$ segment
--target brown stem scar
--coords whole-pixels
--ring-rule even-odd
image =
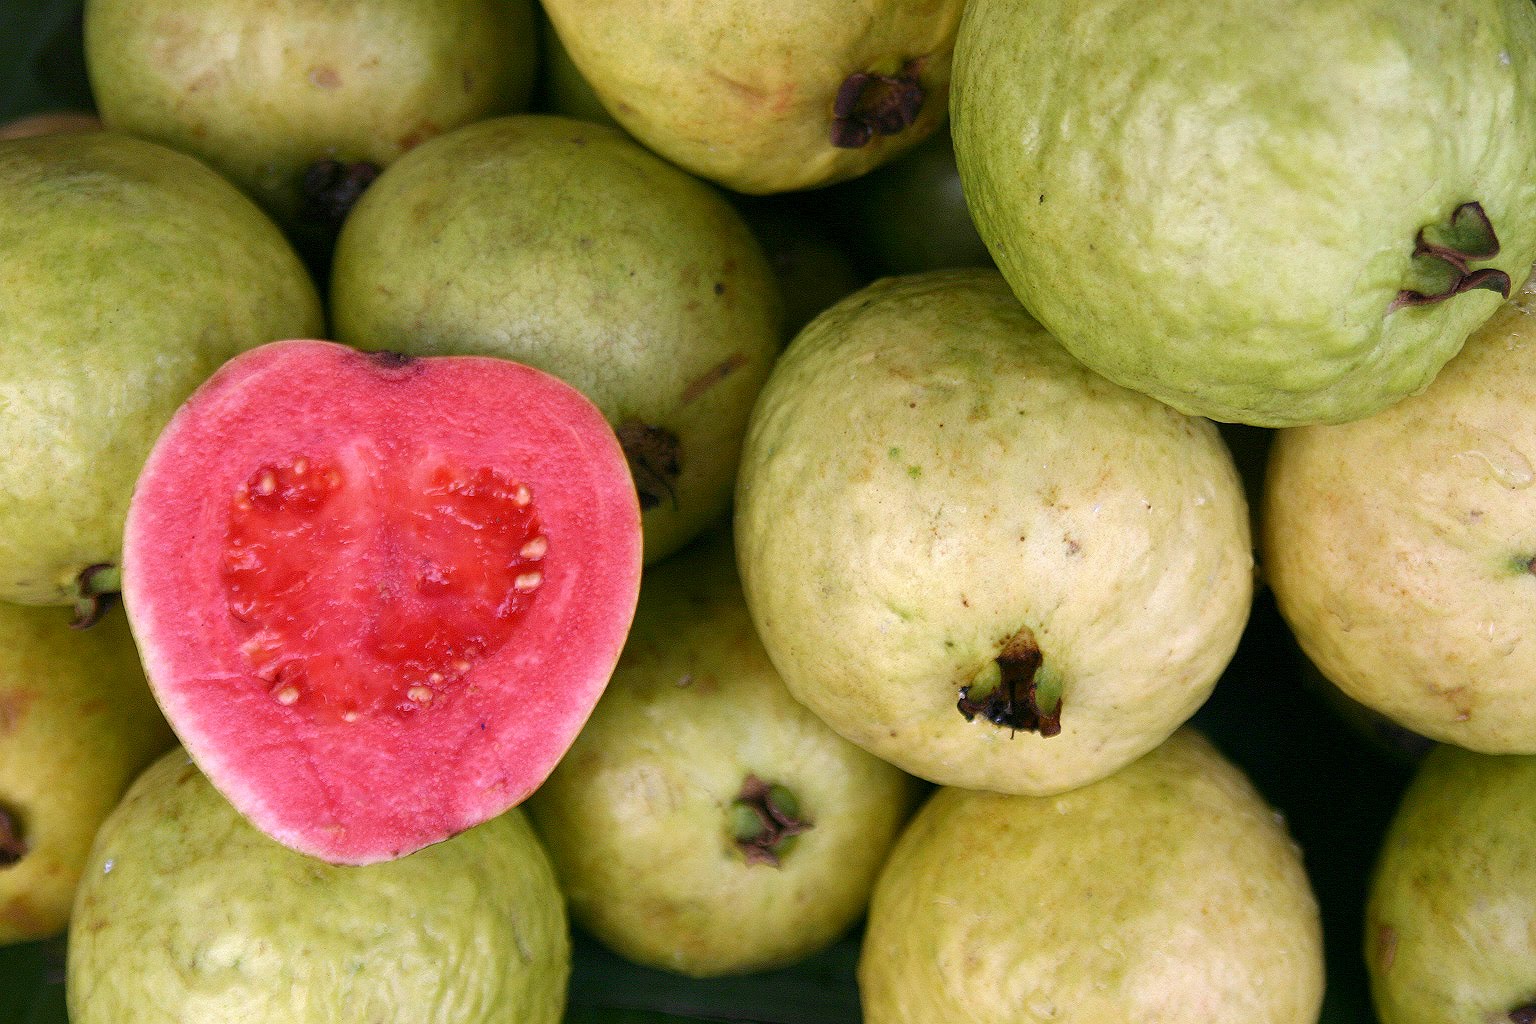
[[[13,815],[0,806],[0,868],[9,867],[20,861],[29,851],[29,847],[21,837],[19,825]]]
[[[925,99],[925,92],[918,79],[923,61],[907,61],[899,75],[891,76],[862,72],[851,73],[840,86],[833,103],[830,139],[832,145],[839,148],[859,148],[869,143],[876,136],[894,135],[912,124],[916,119]]]
[[[1031,631],[1025,628],[1008,640],[996,659],[1001,677],[998,686],[978,699],[971,698],[969,685],[960,688],[957,708],[968,722],[980,717],[1000,727],[1007,727],[1011,732],[1024,731],[1036,732],[1044,738],[1060,734],[1062,701],[1058,700],[1049,709],[1041,707],[1038,698],[1038,672],[1043,662],[1043,656]]]
[[[738,820],[732,824],[736,843],[749,864],[764,864],[775,867],[780,865],[779,854],[781,845],[791,837],[808,831],[813,824],[800,818],[792,796],[784,787],[768,783],[750,772],[744,780],[742,788],[732,805]]]

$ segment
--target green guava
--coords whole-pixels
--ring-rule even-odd
[[[171,751],[139,777],[97,836],[71,921],[65,988],[72,1024],[236,1024],[245,1020],[289,1024],[373,1024],[384,1021],[417,1024],[558,1024],[564,1011],[571,943],[564,904],[548,859],[522,812],[515,810],[403,859],[364,867],[336,867],[291,851],[254,829],[217,793],[180,749]]]
[[[747,415],[780,349],[782,304],[771,270],[746,224],[717,190],[677,170],[613,129],[555,116],[525,115],[480,122],[426,143],[381,175],[356,207],[338,240],[330,305],[338,339],[366,349],[386,349],[418,355],[467,354],[507,357],[551,373],[580,390],[603,411],[626,449],[641,498],[647,563],[666,556],[727,510]]]
[[[1145,2],[1133,0],[971,0],[957,41],[951,112],[958,167],[979,230],[1020,299],[1070,352],[1110,378],[1192,413],[1270,427],[1366,417],[1423,388],[1536,261],[1536,8],[1526,0],[1475,0],[1449,5],[1372,0]]]
[[[645,145],[684,169],[737,191],[752,194],[802,190],[857,176],[919,143],[944,121],[951,57],[963,0],[881,0],[855,7],[826,0],[792,0],[771,4],[734,0],[706,4],[633,0],[546,0],[543,5],[571,59],[614,119]]]
[[[763,970],[795,962],[836,939],[863,914],[874,879],[913,803],[913,779],[837,735],[789,695],[757,639],[739,589],[728,535],[713,534],[648,572],[630,637],[609,687],[570,752],[527,805],[570,900],[573,918],[608,946],[634,961],[698,977]]]
[[[1074,360],[1021,308],[996,270],[972,269],[884,279],[849,297],[810,324],[782,356],[753,413],[737,486],[736,541],[745,594],[761,639],[791,692],[846,737],[915,774],[938,783],[1020,793],[1053,793],[1099,779],[1156,746],[1202,704],[1237,647],[1251,604],[1253,564],[1246,504],[1231,457],[1214,426],[1109,382]]]
[[[1366,913],[1364,947],[1373,1000],[1382,1024],[1526,1024],[1536,1018],[1536,796],[1536,757],[1480,754],[1443,744],[1427,756],[1403,798],[1383,844],[1371,883]]]
[[[1318,910],[1298,850],[1282,823],[1240,772],[1197,733],[1186,728],[1140,760],[1095,784],[1056,797],[1024,797],[948,788],[937,791],[904,832],[876,885],[859,963],[858,982],[866,1024],[922,1024],[962,1020],[972,1024],[1119,1024],[1155,1020],[1163,1024],[1315,1024],[1323,995],[1324,963]]]
[[[85,54],[93,93],[105,123],[201,157],[257,199],[286,229],[328,223],[332,233],[352,201],[377,171],[424,140],[475,120],[525,108],[531,94],[538,49],[532,0],[205,0],[190,6],[177,0],[90,0],[85,9]]]
[[[1278,431],[1270,458],[1262,521],[1263,562],[1280,610],[1317,669],[1352,698],[1421,735],[1490,753],[1536,753],[1536,641],[1527,628],[1536,612],[1536,411],[1529,398],[1536,385],[1536,288],[1528,286],[1477,330],[1426,391],[1372,417],[1346,424],[1299,427]]]
[[[114,587],[124,519],[134,480],[156,436],[180,403],[221,364],[239,352],[276,338],[313,336],[324,329],[320,303],[313,284],[283,236],[249,199],[195,159],[116,132],[87,132],[14,140],[0,144],[0,292],[8,297],[0,309],[0,462],[0,600],[32,604],[69,604]]]
[[[95,833],[137,774],[176,742],[149,690],[122,611],[112,610],[90,631],[71,630],[68,611],[0,603],[0,946],[63,932]]]

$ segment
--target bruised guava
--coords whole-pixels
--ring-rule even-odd
[[[544,779],[573,739],[608,681],[634,611],[640,570],[639,507],[623,454],[601,414],[572,388],[530,367],[488,357],[413,359],[385,353],[366,355],[330,342],[288,341],[267,345],[227,364],[178,412],[156,445],[135,490],[125,536],[123,594],[151,685],[187,750],[214,783],[254,824],[288,846],[333,862],[364,863],[397,857],[466,829],[519,802]]]

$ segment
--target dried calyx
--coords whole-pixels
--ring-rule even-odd
[[[787,840],[812,828],[810,822],[800,818],[798,802],[791,791],[781,785],[767,783],[754,774],[748,774],[738,795],[731,805],[731,831],[737,845],[749,864],[765,864],[778,868]]]
[[[1026,627],[1007,640],[995,661],[995,684],[984,688],[974,683],[960,688],[957,708],[968,722],[979,717],[997,726],[1009,728],[1010,732],[1025,731],[1036,732],[1046,738],[1060,733],[1062,702],[1060,695],[1043,693],[1039,673],[1043,657],[1032,632]],[[977,689],[985,689],[978,696],[972,696]]]
[[[84,629],[94,625],[105,613],[121,588],[121,574],[118,566],[111,563],[97,563],[83,569],[77,576],[74,616],[71,622],[73,628]]]
[[[1513,1024],[1536,1024],[1536,1001],[1515,1009],[1508,1014],[1508,1020]]]
[[[859,72],[849,75],[840,86],[833,105],[833,120],[830,135],[831,145],[840,148],[859,148],[869,143],[876,135],[886,136],[895,134],[914,123],[925,99],[925,92],[918,79],[921,61],[909,61],[896,76]]]
[[[1416,236],[1413,254],[1414,268],[1426,286],[1419,289],[1402,289],[1389,307],[1389,313],[1406,306],[1430,305],[1470,290],[1483,289],[1494,291],[1508,299],[1512,283],[1508,274],[1495,268],[1470,269],[1470,263],[1492,259],[1498,255],[1501,247],[1492,224],[1479,202],[1469,202],[1458,207],[1446,223],[1421,228]]]
[[[4,807],[0,807],[0,868],[11,866],[21,860],[30,849],[21,836],[20,827],[14,816],[7,811]]]
[[[631,470],[642,510],[650,510],[666,501],[677,507],[675,484],[681,470],[681,442],[677,435],[664,428],[643,423],[637,420],[626,420],[617,427],[616,434]]]

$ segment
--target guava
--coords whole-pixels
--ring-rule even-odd
[[[859,175],[919,143],[944,121],[952,51],[964,0],[882,0],[853,9],[827,0],[793,0],[772,4],[730,0],[705,5],[645,0],[547,0],[542,4],[571,59],[613,118],[644,145],[686,170],[742,193],[757,194],[804,190]]]
[[[147,687],[122,610],[114,608],[90,631],[71,630],[67,610],[0,603],[0,946],[45,937],[64,931],[76,889],[97,829],[139,772],[176,743]]]
[[[636,494],[616,439],[599,412],[570,386],[527,366],[487,357],[427,359],[360,353],[336,343],[300,340],[270,343],[230,361],[187,401],[159,438],[137,483],[124,534],[123,597],[151,687],[186,749],[215,786],[259,829],[299,851],[334,863],[361,864],[398,857],[461,832],[515,805],[541,783],[570,744],[607,683],[633,615],[640,575],[640,527]]]
[[[755,408],[742,459],[736,502],[736,546],[747,603],[766,650],[791,692],[841,734],[912,773],[941,784],[1034,794],[1062,791],[1101,778],[1156,746],[1202,704],[1235,650],[1251,605],[1253,564],[1246,505],[1233,461],[1213,425],[1111,383],[1075,361],[1021,308],[996,270],[971,269],[883,279],[842,301],[803,330],[778,363]]]
[[[561,1019],[571,958],[567,914],[549,861],[523,815],[515,809],[409,858],[365,867],[338,867],[295,853],[252,828],[179,750],[171,751],[139,777],[97,836],[71,921],[65,986],[72,1024],[237,1024],[252,1021],[292,1024],[506,1024],[557,1024]]]
[[[865,1024],[925,1024],[929,1022],[1095,1024],[1154,1020],[1166,1024],[1315,1024],[1323,995],[1324,966],[1319,912],[1296,846],[1279,818],[1240,772],[1195,731],[1184,728],[1159,748],[1108,778],[1064,795],[1034,798],[942,787],[919,811],[898,842],[876,885],[857,971]]]
[[[89,619],[96,596],[114,588],[124,517],[135,477],[155,438],[178,405],[218,366],[237,353],[277,338],[320,333],[322,316],[318,295],[298,258],[277,228],[238,190],[191,157],[115,132],[85,132],[15,140],[0,144],[0,294],[0,414],[0,600],[30,604],[80,604]]]
[[[178,0],[91,0],[86,4],[85,53],[93,93],[105,123],[199,156],[255,197],[283,226],[300,237],[334,231],[356,197],[378,171],[421,142],[466,123],[525,108],[531,94],[538,45],[531,0],[233,0],[204,0],[190,7]]]
[[[102,127],[100,119],[93,114],[82,111],[66,110],[40,112],[15,119],[0,126],[0,140],[14,139],[71,132],[96,130]]]
[[[1473,0],[1448,6],[1375,0],[1165,2],[972,0],[956,44],[951,115],[959,172],[980,233],[1023,304],[1075,355],[1097,371],[1191,413],[1267,426],[1346,421],[1374,413],[1423,388],[1536,261],[1536,9],[1526,0]]]
[[[567,894],[574,920],[611,948],[638,963],[700,977],[765,970],[797,961],[835,940],[863,914],[876,875],[914,801],[914,779],[840,737],[789,695],[755,635],[736,577],[729,535],[715,533],[647,572],[632,631],[610,685],[569,753],[527,805]]]
[[[718,191],[669,165],[613,129],[554,116],[525,115],[480,122],[425,144],[382,175],[356,207],[338,242],[331,294],[334,328],[340,341],[421,355],[470,354],[507,357],[538,367],[572,384],[605,412],[631,460],[644,511],[646,560],[654,563],[726,513],[749,410],[781,346],[781,298],[760,247],[741,218]]]
[[[1536,848],[1536,756],[1480,754],[1444,744],[1428,754],[1405,794],[1383,843],[1371,883],[1366,914],[1364,944],[1373,1000],[1382,1024],[1526,1024],[1536,1018]]]
[[[1489,753],[1536,753],[1536,643],[1527,626],[1536,612],[1536,419],[1529,397],[1536,384],[1536,290],[1528,286],[1475,333],[1427,390],[1369,418],[1346,424],[1289,428],[1278,432],[1270,458],[1263,517],[1263,562],[1277,602],[1299,643],[1320,672],[1355,700],[1424,736]]]

